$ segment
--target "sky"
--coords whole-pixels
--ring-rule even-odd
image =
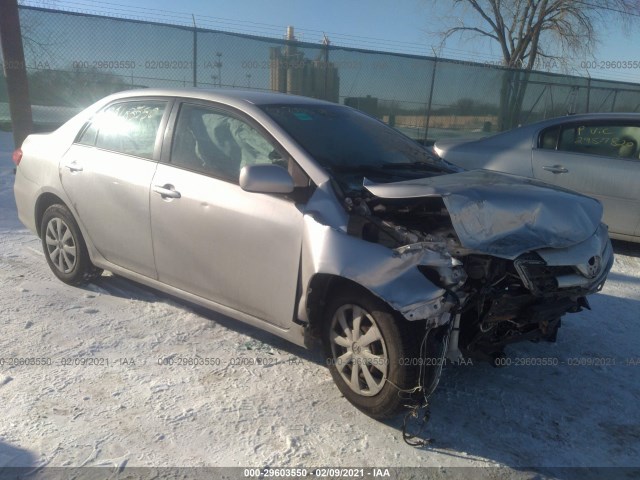
[[[447,0],[434,1],[426,0],[325,0],[320,1],[300,0],[209,0],[137,0],[128,4],[122,0],[110,0],[103,2],[96,0],[26,0],[22,3],[130,17],[134,16],[168,22],[192,23],[192,13],[198,26],[282,38],[288,25],[294,25],[298,39],[313,43],[321,42],[324,32],[335,45],[354,46],[367,49],[382,50],[468,60],[484,61],[500,61],[500,51],[496,43],[478,38],[454,37],[441,50],[439,36],[435,33],[442,28],[442,19],[451,13],[451,3]],[[591,77],[640,83],[640,66],[619,69],[607,62],[630,60],[640,64],[640,32],[640,17],[636,26],[625,30],[617,23],[612,21],[597,30],[601,41],[597,50],[587,57],[569,59],[571,73]],[[585,69],[584,60],[594,60],[597,68]],[[548,64],[540,69],[552,69],[554,65]]]

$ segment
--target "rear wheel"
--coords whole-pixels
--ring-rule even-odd
[[[73,285],[77,285],[88,282],[102,275],[102,270],[96,267],[91,263],[85,243],[79,228],[70,211],[64,205],[56,204],[48,207],[42,218],[41,225],[41,239],[45,256],[52,271],[63,282]]]
[[[418,349],[416,343],[422,338],[408,335],[409,326],[387,305],[364,290],[357,288],[349,288],[331,300],[327,308],[323,332],[323,342],[328,365],[332,376],[341,393],[356,407],[374,418],[383,418],[393,415],[408,399],[409,395],[408,391],[417,385],[416,353]]]

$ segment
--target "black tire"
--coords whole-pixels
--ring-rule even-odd
[[[422,337],[418,332],[424,334],[423,325],[410,325],[386,304],[362,288],[348,287],[331,299],[326,307],[322,333],[322,338],[327,364],[334,381],[341,392],[353,405],[371,417],[381,419],[393,416],[412,396],[407,392],[418,385],[418,369],[412,359],[416,359]],[[341,328],[340,317],[352,329],[351,336],[357,331],[361,345],[357,345],[358,341],[352,343],[351,347],[343,346],[335,342],[343,342],[350,336]],[[380,339],[364,344],[378,335],[373,333],[367,338],[367,333],[375,327],[379,330]],[[358,330],[353,328],[355,320],[360,317]],[[351,387],[354,377],[354,367],[356,388]],[[373,354],[377,358],[372,358],[367,354]]]
[[[44,253],[50,268],[57,277],[64,282],[71,285],[78,285],[90,282],[102,274],[102,270],[92,264],[83,238],[79,228],[72,214],[63,204],[53,204],[44,212],[41,222],[41,239]]]

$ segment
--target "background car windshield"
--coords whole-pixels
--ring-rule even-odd
[[[428,153],[422,146],[405,136],[370,117],[352,109],[336,105],[269,105],[261,108],[282,127],[311,155],[323,166],[335,171],[342,171],[361,168],[377,168],[385,165],[421,163],[427,163],[442,169],[442,164]]]

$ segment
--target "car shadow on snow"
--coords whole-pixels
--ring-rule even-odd
[[[619,240],[612,240],[612,245],[614,250],[614,254],[626,255],[633,257],[640,258],[640,243],[637,243]]]
[[[520,343],[507,348],[508,366],[495,368],[485,363],[446,365],[440,383],[431,400],[431,418],[424,430],[424,437],[433,437],[434,442],[423,449],[466,459],[481,458],[518,470],[564,479],[621,478],[631,473],[640,474],[640,411],[637,406],[640,395],[640,356],[637,346],[640,330],[637,313],[640,309],[640,301],[600,293],[592,298],[593,310],[565,317],[556,343]],[[385,423],[401,430],[404,418],[400,417]],[[420,423],[409,423],[409,433],[417,431]],[[598,467],[591,471],[579,467],[583,466]]]
[[[307,349],[298,346],[279,337],[251,325],[244,323],[222,314],[185,300],[159,291],[117,275],[104,275],[92,283],[82,288],[98,293],[106,294],[122,298],[150,302],[164,301],[176,305],[180,308],[185,309],[237,333],[246,335],[259,342],[317,364],[326,364],[320,348]]]
[[[527,473],[563,479],[614,478],[620,473],[613,470],[595,470],[591,472],[576,467],[587,465],[596,467],[638,466],[640,455],[640,414],[636,402],[640,395],[640,356],[637,352],[637,340],[640,336],[640,323],[635,312],[640,311],[640,301],[599,293],[590,301],[594,310],[564,317],[557,343],[519,343],[507,348],[509,366],[495,368],[486,363],[476,362],[445,366],[439,385],[431,399],[431,418],[424,431],[425,436],[434,438],[435,442],[422,449],[469,460],[476,458]],[[117,276],[105,276],[87,289],[125,298],[146,301],[170,301],[226,328],[313,363],[324,365],[325,361],[319,345],[308,351],[269,333],[194,304],[156,291]],[[402,432],[404,413],[382,423]],[[409,424],[409,433],[416,430],[417,424]]]
[[[37,464],[37,459],[35,454],[29,451],[9,444],[4,442],[0,441],[0,479],[9,478],[19,478],[14,474],[19,470],[32,470]]]

